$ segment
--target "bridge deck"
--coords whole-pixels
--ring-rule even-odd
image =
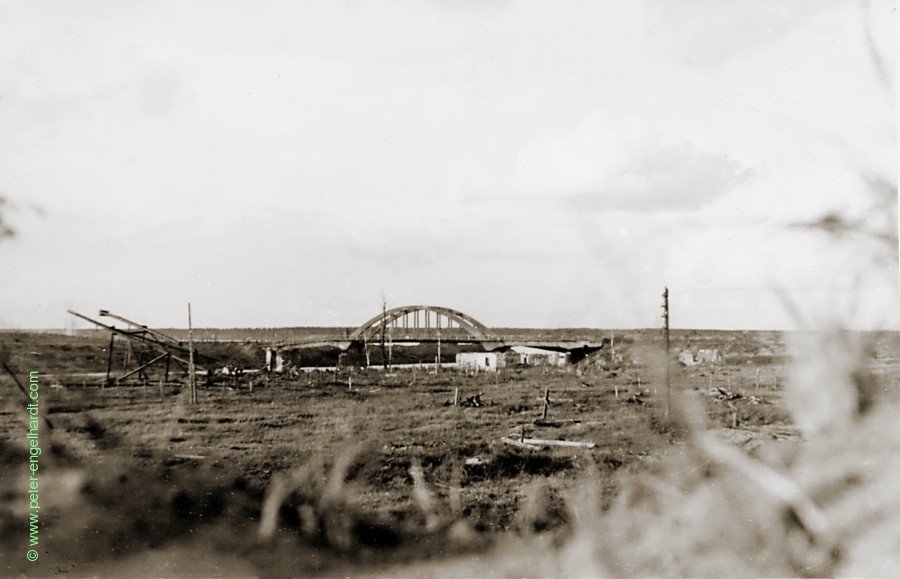
[[[481,344],[487,351],[518,346],[532,347],[549,350],[566,351],[583,349],[592,350],[598,350],[603,347],[604,341],[577,338],[564,340],[556,339],[543,340],[539,339],[506,339],[500,336],[489,336],[487,340],[475,340],[470,336],[431,336],[413,337],[409,335],[394,338],[385,341],[396,345],[420,343],[429,344],[435,344],[439,342],[446,344]],[[329,347],[334,347],[346,350],[355,344],[362,345],[364,341],[358,340],[349,340],[345,338],[337,338],[333,340],[317,339],[313,341],[273,344],[273,348],[278,350],[305,349]],[[380,344],[380,339],[369,341],[370,346]]]

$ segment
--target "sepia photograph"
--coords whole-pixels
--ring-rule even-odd
[[[0,577],[147,578],[437,577],[900,577],[900,248],[898,244],[896,3],[891,0],[154,0],[0,0]]]

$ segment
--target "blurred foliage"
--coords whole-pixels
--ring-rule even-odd
[[[9,204],[5,197],[0,196],[0,238],[5,238],[13,236],[15,232],[13,228],[4,221],[4,213],[8,210]]]
[[[842,240],[858,239],[874,241],[888,251],[886,259],[896,265],[898,257],[897,206],[897,186],[896,181],[884,176],[868,174],[861,174],[866,183],[871,196],[871,202],[865,210],[855,217],[837,212],[830,212],[811,222],[801,223],[797,226],[823,231]]]

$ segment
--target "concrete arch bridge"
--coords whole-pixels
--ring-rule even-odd
[[[345,351],[353,347],[378,344],[383,341],[395,344],[410,343],[433,343],[480,344],[487,352],[517,346],[527,346],[557,351],[589,353],[600,349],[604,343],[591,337],[568,336],[564,339],[553,338],[541,339],[540,335],[530,336],[519,336],[505,335],[490,328],[473,317],[458,310],[440,306],[418,305],[407,305],[384,310],[352,331],[341,336],[335,335],[333,339],[273,344],[270,350],[283,351],[310,348],[337,347]]]

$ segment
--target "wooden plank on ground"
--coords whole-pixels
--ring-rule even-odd
[[[506,444],[520,448],[530,450],[537,450],[538,447],[530,444],[526,444],[520,441],[507,437],[503,437],[499,440]]]
[[[572,447],[593,448],[597,445],[592,442],[573,441],[561,440],[538,439],[534,438],[526,438],[520,442],[527,445],[542,446],[557,446]]]

